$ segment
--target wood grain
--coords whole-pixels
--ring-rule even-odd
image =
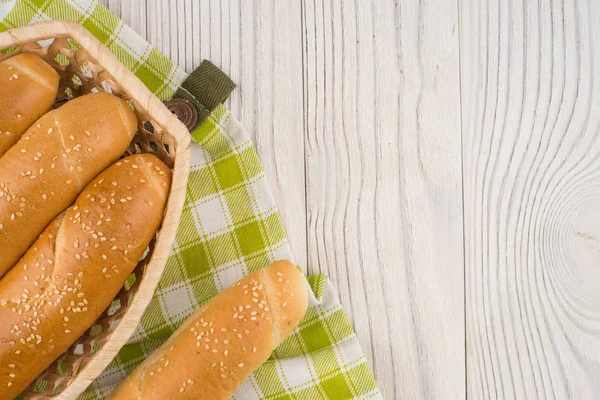
[[[461,0],[461,58],[465,232],[467,343],[467,389],[469,398],[552,399],[597,399],[600,395],[600,294],[598,287],[600,275],[600,154],[598,97],[600,78],[599,3],[584,1],[504,1],[476,2]]]
[[[339,0],[268,1],[108,0],[102,1],[163,52],[190,72],[205,57],[220,65],[239,85],[229,105],[254,137],[300,264],[306,264],[310,273],[327,272],[337,288],[386,398],[556,398],[591,399],[600,397],[600,293],[597,289],[600,259],[600,109],[595,107],[600,61],[600,4],[589,0],[563,1],[407,1],[347,2]]]
[[[351,316],[357,333],[383,392],[390,399],[451,399],[464,397],[464,345],[461,171],[457,6],[455,2],[354,2],[306,0],[303,9],[307,180],[308,260],[315,272],[327,272],[338,290],[346,312]]]

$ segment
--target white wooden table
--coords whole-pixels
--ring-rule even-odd
[[[103,0],[106,5],[161,51],[190,71],[206,57],[226,71],[239,86],[228,105],[253,135],[299,264],[306,265],[309,273],[329,273],[354,326],[386,399],[535,398],[600,399],[600,3],[590,0],[490,1],[462,0],[249,1],[243,0]]]

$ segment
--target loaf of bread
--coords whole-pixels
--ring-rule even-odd
[[[0,277],[4,275],[20,258],[52,220],[72,203],[88,182],[122,155],[128,146],[136,130],[137,120],[132,110],[122,99],[108,93],[96,93],[80,97],[68,102],[60,108],[49,112],[42,116],[0,160]]]
[[[127,157],[108,168],[89,184],[69,209],[54,220],[14,268],[0,280],[0,381],[1,399],[11,399],[16,396],[61,354],[85,332],[110,304],[140,259],[159,226],[170,187],[171,172],[156,156],[146,154]]]
[[[0,63],[0,113],[0,157],[12,146],[16,143],[26,130],[41,116],[51,109],[56,97],[59,83],[59,76],[55,70],[38,56],[32,53],[22,53]]]
[[[157,350],[138,366],[128,378],[122,382],[108,399],[115,400],[213,399],[229,399],[252,372],[268,359],[273,350],[296,328],[306,311],[308,302],[306,282],[302,274],[289,261],[279,261],[259,271],[252,273],[221,293],[193,315]]]

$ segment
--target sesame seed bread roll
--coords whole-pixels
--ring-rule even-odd
[[[0,63],[0,113],[0,157],[18,141],[23,134],[35,121],[52,107],[56,97],[59,84],[59,76],[55,70],[37,55],[32,53],[22,53]]]
[[[49,223],[72,203],[84,187],[99,173],[115,161],[124,153],[136,131],[137,121],[134,113],[122,99],[108,93],[96,93],[86,95],[70,101],[58,109],[50,111],[40,118],[0,160],[0,255],[0,277],[4,275],[20,258]]]
[[[52,222],[14,268],[0,280],[0,399],[11,399],[16,396],[87,330],[110,304],[140,259],[162,220],[171,180],[170,170],[154,156],[145,154],[127,157],[105,170],[86,187],[74,204]]]
[[[167,341],[132,372],[108,398],[112,400],[216,399],[229,399],[254,370],[266,361],[274,349],[296,328],[307,309],[308,300],[306,280],[294,265],[287,261],[278,261],[259,271],[252,273],[221,293],[190,317]]]

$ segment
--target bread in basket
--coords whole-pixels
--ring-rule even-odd
[[[81,26],[73,22],[51,21],[0,33],[0,61],[23,52],[32,52],[38,54],[56,70],[61,77],[57,105],[74,97],[96,91],[108,91],[126,100],[133,108],[138,120],[138,131],[125,154],[153,153],[172,169],[173,179],[162,225],[149,245],[148,251],[136,267],[128,282],[119,293],[111,305],[88,331],[31,384],[23,394],[23,399],[75,399],[103,371],[134,332],[152,296],[165,266],[178,226],[184,201],[189,167],[190,147],[190,136],[185,126],[144,85],[134,74],[130,71],[103,45]]]

